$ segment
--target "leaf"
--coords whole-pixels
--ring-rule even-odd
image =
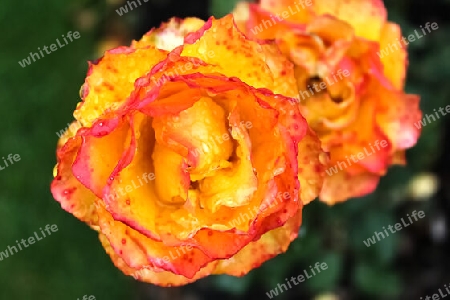
[[[353,279],[355,285],[362,291],[368,294],[376,296],[391,297],[398,296],[401,290],[401,283],[398,277],[398,275],[391,271],[379,268],[375,263],[372,264],[362,263],[355,268]]]
[[[333,252],[326,253],[317,261],[319,264],[326,263],[327,267],[325,270],[320,269],[320,273],[317,273],[316,269],[314,269],[317,275],[307,281],[306,282],[309,288],[313,291],[317,292],[330,291],[334,290],[338,283],[339,279],[342,274],[343,262],[343,257],[339,253]],[[311,273],[309,267],[307,270],[310,275]],[[315,266],[311,264],[313,268]]]
[[[217,18],[222,17],[229,13],[231,13],[238,2],[241,2],[238,0],[211,0],[210,5],[210,14],[216,17]]]

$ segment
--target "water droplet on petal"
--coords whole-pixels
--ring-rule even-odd
[[[319,160],[321,164],[326,165],[328,164],[329,160],[329,155],[327,153],[323,153],[323,152],[319,154]]]
[[[311,179],[312,180],[307,180],[307,183],[311,185],[315,185],[316,183],[316,181]]]

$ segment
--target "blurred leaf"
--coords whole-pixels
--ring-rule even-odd
[[[394,297],[398,296],[400,292],[401,288],[401,284],[397,275],[392,272],[387,270],[381,269],[375,264],[369,264],[361,263],[356,267],[353,279],[353,281],[357,288],[373,296]]]
[[[250,285],[252,281],[252,275],[251,273],[243,277],[236,277],[224,275],[216,276],[213,277],[212,282],[219,290],[225,291],[235,295],[242,295],[248,290]]]
[[[307,281],[306,282],[308,286],[312,291],[317,292],[331,291],[336,288],[340,278],[342,274],[343,266],[343,257],[339,253],[331,252],[327,252],[316,261],[322,263],[326,263],[328,267],[326,270],[323,270],[315,276]]]
[[[241,0],[210,0],[210,13],[217,18],[225,16],[227,14],[232,12],[238,2],[243,1]]]
[[[258,281],[262,282],[264,286],[266,286],[269,290],[275,286],[279,283],[283,283],[287,275],[288,271],[292,265],[292,260],[295,259],[289,252],[289,249],[285,254],[281,254],[270,260],[264,263],[260,269],[255,270],[258,276]]]
[[[391,211],[387,210],[372,209],[365,212],[365,214],[357,221],[360,225],[352,227],[350,231],[352,247],[357,254],[364,258],[370,258],[373,262],[373,264],[386,266],[391,262],[395,255],[399,237],[399,233],[391,233],[388,228],[389,225],[394,226],[396,222]],[[380,240],[368,247],[363,243],[374,236],[375,232],[382,233],[385,237],[380,239]],[[384,231],[385,228],[388,233],[388,236]]]

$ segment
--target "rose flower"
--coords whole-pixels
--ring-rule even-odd
[[[211,274],[244,275],[267,260],[285,251],[298,232],[303,204],[317,197],[320,191],[327,157],[321,150],[320,142],[298,110],[298,93],[293,66],[273,44],[255,42],[245,37],[234,25],[233,19],[230,15],[218,20],[212,18],[207,22],[196,19],[172,20],[158,29],[151,31],[130,47],[121,47],[107,51],[100,60],[91,63],[81,94],[82,99],[74,113],[76,120],[58,142],[56,167],[51,189],[54,197],[63,208],[98,231],[102,245],[118,268],[140,280],[163,286],[183,285]]]
[[[401,32],[399,26],[387,21],[386,10],[381,0],[304,0],[300,1],[288,0],[262,0],[259,5],[240,3],[235,12],[238,24],[247,35],[254,38],[274,40],[284,54],[295,66],[295,72],[301,105],[300,110],[321,140],[324,150],[330,154],[329,166],[320,198],[330,204],[371,193],[376,187],[381,176],[385,174],[390,165],[405,163],[404,150],[411,147],[417,142],[420,131],[412,124],[421,118],[418,96],[405,94],[404,89],[407,56],[405,48],[400,44]],[[388,55],[380,55],[380,50],[391,49]]]

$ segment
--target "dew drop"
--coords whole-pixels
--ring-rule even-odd
[[[316,183],[316,181],[311,179],[306,181],[308,182],[307,183],[311,185],[315,185]]]
[[[198,50],[199,53],[201,54],[205,54],[206,53],[206,49],[204,47],[200,47]]]
[[[320,153],[319,158],[320,163],[324,165],[327,165],[329,161],[329,157],[327,153],[322,153],[324,152]]]

